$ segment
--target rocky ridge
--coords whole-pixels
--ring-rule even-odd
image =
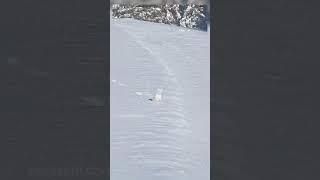
[[[158,23],[171,24],[188,28],[202,30],[206,31],[207,29],[209,19],[208,10],[206,5],[197,5],[193,4],[185,5],[176,4],[154,5],[130,5],[112,4],[112,16],[118,18],[131,18]]]

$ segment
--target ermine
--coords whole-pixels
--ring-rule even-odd
[[[161,101],[162,99],[162,94],[163,90],[158,88],[157,91],[157,92],[153,98],[148,99],[148,100],[153,101]]]

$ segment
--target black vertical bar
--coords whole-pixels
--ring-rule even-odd
[[[1,17],[1,71],[5,73],[2,78],[5,83],[1,91],[0,128],[2,145],[0,150],[1,168],[0,179],[93,179],[108,179],[109,175],[109,68],[109,19],[108,15],[109,3],[104,1],[74,1],[34,1],[30,2],[24,1],[19,2],[9,1],[2,6]]]
[[[215,1],[216,13],[215,27],[217,28],[214,41],[216,53],[215,66],[215,99],[214,140],[215,168],[214,172],[216,179],[279,180],[319,179],[319,162],[320,158],[319,129],[320,125],[319,116],[319,89],[319,70],[320,66],[318,45],[319,41],[319,12],[317,4],[312,2],[292,1],[285,0],[281,1],[235,1],[223,2]]]

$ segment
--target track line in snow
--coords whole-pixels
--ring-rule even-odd
[[[192,177],[198,167],[206,168],[206,163],[198,158],[203,155],[190,150],[189,145],[193,132],[190,122],[192,120],[186,112],[185,103],[190,101],[187,97],[181,82],[181,76],[180,72],[175,72],[176,68],[171,66],[170,61],[177,60],[163,54],[156,48],[149,45],[152,41],[146,43],[145,39],[141,39],[137,34],[144,34],[136,29],[126,29],[129,25],[121,25],[113,23],[112,38],[121,38],[125,40],[119,43],[121,51],[125,50],[128,54],[129,59],[121,59],[125,57],[123,53],[114,51],[112,55],[118,59],[111,59],[112,65],[116,65],[119,70],[122,69],[128,76],[125,78],[121,77],[121,73],[111,72],[112,80],[116,80],[111,87],[112,112],[111,153],[113,158],[111,170],[112,177],[117,178],[124,177],[142,180],[150,179],[159,180],[194,180]],[[164,89],[161,103],[151,103],[144,99],[144,101],[139,101],[146,97],[155,94],[157,88]],[[188,63],[182,62],[189,66],[192,61],[192,57],[187,56]],[[118,81],[122,79],[126,81],[120,82],[128,85],[125,87],[119,85]],[[183,51],[175,51],[178,56],[182,57]],[[166,43],[159,43],[159,48],[166,45]]]
[[[129,35],[130,37],[134,38],[135,42],[138,44],[150,54],[157,62],[158,63],[164,68],[167,74],[174,82],[178,84],[178,82],[176,78],[175,74],[169,67],[165,60],[161,58],[161,55],[155,52],[150,48],[142,41],[137,38],[134,34],[127,30],[123,29],[123,31]]]

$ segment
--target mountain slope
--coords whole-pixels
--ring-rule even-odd
[[[196,179],[209,180],[209,153],[210,135],[209,131],[210,119],[210,106],[209,101],[210,91],[209,86],[210,82],[209,33],[195,30],[191,30],[179,27],[127,19],[111,19],[111,104],[111,180],[166,180],[192,180]],[[158,90],[163,89],[161,101],[150,101]]]

